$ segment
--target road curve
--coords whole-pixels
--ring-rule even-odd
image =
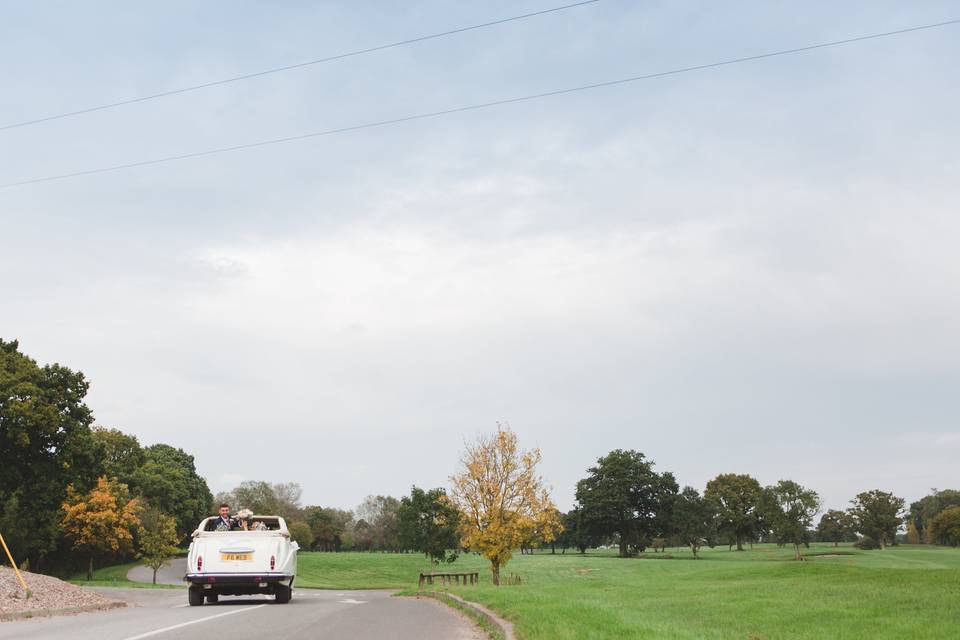
[[[45,640],[62,638],[76,640],[183,640],[214,637],[235,640],[322,638],[326,640],[481,640],[485,637],[457,612],[429,598],[422,599],[393,597],[390,591],[330,591],[298,588],[289,604],[276,604],[266,596],[232,597],[221,596],[220,603],[193,607],[186,606],[186,591],[167,589],[97,589],[111,597],[126,600],[132,605],[128,608],[70,616],[0,623],[0,640]]]
[[[157,584],[163,584],[185,586],[184,576],[187,572],[187,561],[186,557],[177,557],[169,560],[168,564],[160,568],[157,573]],[[138,565],[127,572],[127,579],[134,582],[151,583],[153,579],[153,573],[151,568],[142,565]]]

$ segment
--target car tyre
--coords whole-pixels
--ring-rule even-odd
[[[199,606],[203,604],[204,600],[204,596],[203,591],[199,589],[194,587],[188,588],[188,601],[190,606]]]

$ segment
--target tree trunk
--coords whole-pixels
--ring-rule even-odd
[[[89,559],[87,571],[87,580],[90,581],[92,580],[94,558],[91,552]]]
[[[834,543],[834,547],[838,547],[838,541],[835,540]]]
[[[498,561],[491,561],[492,580],[494,585],[499,587],[500,583],[500,567]]]
[[[803,560],[800,551],[799,543],[794,543],[795,553],[795,560],[799,561]]]
[[[736,540],[737,551],[744,551],[742,542],[742,538],[738,536]]]
[[[155,586],[157,582],[157,580],[156,579],[158,570],[159,569],[155,567],[154,569],[153,567],[153,577],[152,582]]]
[[[628,545],[625,536],[621,535],[619,543],[619,557],[623,558],[628,557]]]
[[[878,538],[879,546],[880,550],[885,550],[886,546],[886,542],[885,535],[881,534]]]

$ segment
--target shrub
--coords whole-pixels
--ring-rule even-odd
[[[864,535],[855,542],[853,546],[860,549],[864,550],[868,550],[879,549],[880,547],[879,543],[876,540],[869,536]]]

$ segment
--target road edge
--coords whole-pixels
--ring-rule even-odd
[[[460,611],[471,617],[492,640],[517,640],[512,623],[504,620],[491,610],[480,604],[468,601],[451,593],[434,591],[418,591],[410,596],[415,597],[429,597]]]
[[[0,614],[0,622],[9,622],[23,619],[44,618],[83,613],[108,610],[127,607],[128,603],[121,601],[112,601],[112,602],[59,609],[42,609],[19,612],[7,613]]]

